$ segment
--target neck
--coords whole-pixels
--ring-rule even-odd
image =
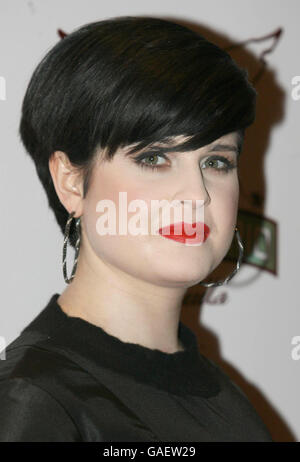
[[[73,280],[61,294],[57,301],[67,315],[81,318],[104,329],[108,333],[125,342],[136,343],[151,349],[156,349],[168,353],[172,353],[183,350],[183,346],[178,339],[178,328],[183,298],[187,288],[158,286],[138,279],[106,263],[92,255],[90,259],[82,252],[78,260],[77,269]]]

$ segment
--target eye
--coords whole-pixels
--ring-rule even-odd
[[[152,171],[156,171],[165,167],[162,167],[167,163],[163,161],[168,159],[164,154],[153,152],[148,152],[150,153],[145,153],[138,156],[134,159],[135,163],[142,168],[148,168],[152,170]],[[156,161],[160,158],[161,162]],[[151,162],[146,162],[146,160],[148,160]]]
[[[163,153],[158,152],[150,151],[152,152],[143,153],[138,156],[134,158],[134,161],[139,167],[149,169],[152,171],[165,170],[167,162],[164,162],[169,160]],[[217,173],[227,173],[231,170],[237,167],[237,164],[224,156],[217,155],[211,156],[207,159],[205,161],[202,166],[203,169]]]
[[[232,161],[223,156],[214,156],[210,157],[204,162],[203,167],[205,169],[210,169],[214,170],[219,173],[227,173],[231,170],[237,167],[237,165]]]

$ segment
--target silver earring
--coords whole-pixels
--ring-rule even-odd
[[[77,238],[75,246],[75,254],[73,267],[72,272],[70,278],[67,277],[66,258],[67,249],[67,245],[69,237],[69,233],[71,224],[71,222],[75,213],[74,211],[69,214],[69,215],[65,228],[64,238],[63,251],[63,273],[65,281],[68,284],[72,282],[76,270],[80,245],[81,238],[80,233],[80,223],[81,219],[80,217],[76,219],[75,218]]]
[[[244,253],[244,249],[242,241],[237,227],[235,227],[235,233],[237,238],[239,249],[239,255],[236,267],[232,273],[228,276],[226,278],[224,281],[213,282],[209,283],[201,283],[199,284],[206,287],[219,286],[225,284],[227,284],[238,271],[240,267]]]

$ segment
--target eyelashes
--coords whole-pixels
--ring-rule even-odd
[[[217,173],[225,174],[237,167],[237,164],[224,156],[217,155],[213,155],[208,157],[203,164],[205,165],[204,170],[208,169],[213,171]],[[134,158],[134,162],[142,169],[146,169],[153,172],[161,171],[165,170],[169,168],[164,161],[160,164],[153,164],[145,162],[145,159],[151,159],[160,158],[168,161],[169,159],[164,154],[153,151],[153,152],[144,153]]]

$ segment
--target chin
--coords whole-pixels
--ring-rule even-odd
[[[172,287],[181,287],[188,288],[199,283],[201,281],[205,279],[211,272],[211,271],[206,268],[204,269],[194,264],[194,268],[193,271],[190,263],[179,268],[174,266],[167,271],[162,271],[161,267],[158,275],[158,272],[156,279],[159,285],[163,284]],[[170,263],[169,261],[169,266],[171,266]]]

